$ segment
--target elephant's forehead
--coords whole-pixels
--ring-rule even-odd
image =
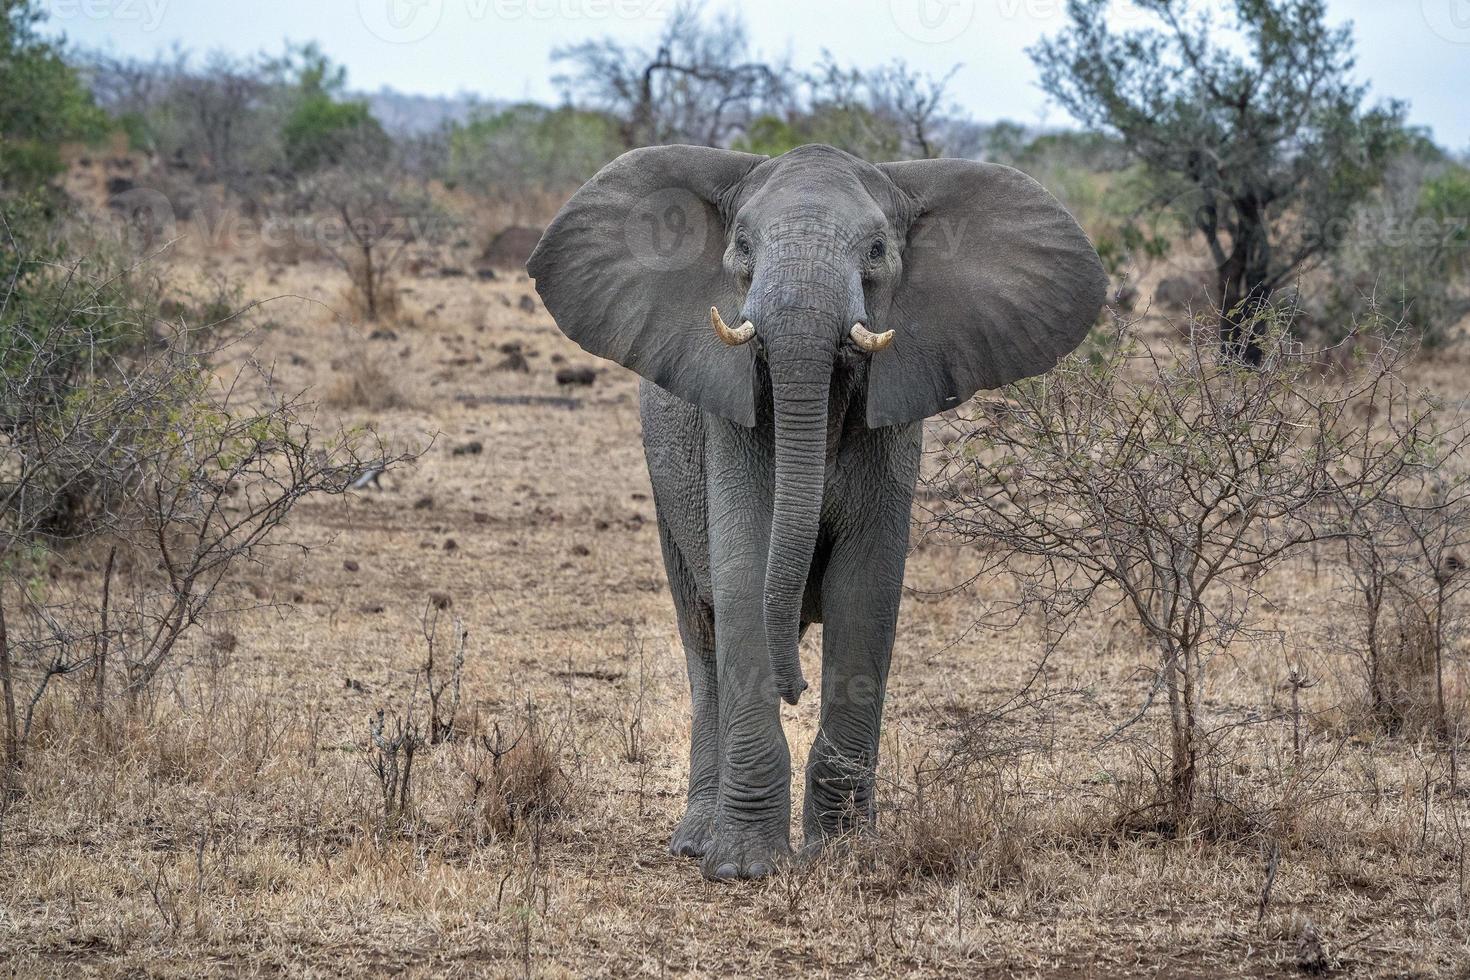
[[[821,168],[802,166],[777,171],[752,195],[741,209],[742,217],[755,224],[799,222],[805,224],[842,227],[871,224],[884,218],[884,212],[855,173],[845,167]]]

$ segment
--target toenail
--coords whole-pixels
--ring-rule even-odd
[[[715,872],[715,877],[719,879],[733,879],[738,877],[738,869],[736,865],[732,863],[725,863],[718,866]]]

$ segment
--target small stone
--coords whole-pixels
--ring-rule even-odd
[[[455,539],[450,538],[445,540],[442,547],[445,552],[453,552],[458,550],[458,545]]]
[[[590,386],[596,382],[596,373],[594,369],[587,367],[570,367],[557,370],[555,374],[555,380],[560,385]]]
[[[359,563],[354,560],[348,559],[343,561],[343,567],[346,571],[353,572],[359,571]]]
[[[434,505],[434,500],[431,496],[425,495],[414,501],[413,510],[426,510],[433,509]]]
[[[525,373],[529,373],[530,367],[525,355],[518,351],[511,351],[505,358],[495,365],[495,370]]]
[[[528,294],[523,294],[519,300],[519,306],[520,310],[526,313],[534,313],[537,308],[536,301]]]
[[[451,451],[451,456],[480,455],[483,450],[483,445],[479,440],[474,440],[455,447]]]

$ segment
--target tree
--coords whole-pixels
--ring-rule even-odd
[[[304,173],[343,163],[349,153],[387,155],[390,141],[365,101],[342,99],[346,84],[346,68],[333,64],[314,42],[299,46],[288,46],[285,55],[268,66],[268,73],[278,76],[289,108],[282,129],[282,140],[287,164],[293,172]]]
[[[971,150],[979,149],[972,134],[964,133],[949,101],[948,85],[959,66],[937,78],[918,72],[901,60],[870,70],[842,66],[827,52],[814,70],[801,76],[805,97],[790,100],[784,116],[769,114],[754,119],[733,145],[740,150],[775,155],[806,143],[825,143],[871,160],[930,158],[945,155],[953,146]]]
[[[1364,108],[1365,86],[1350,79],[1353,64],[1351,26],[1328,26],[1324,0],[1233,0],[1233,39],[1209,12],[1195,12],[1189,0],[1137,0],[1136,5],[1156,17],[1157,26],[1115,33],[1107,24],[1108,0],[1068,0],[1069,27],[1031,49],[1046,91],[1083,124],[1119,134],[1153,179],[1156,204],[1176,208],[1190,232],[1202,236],[1214,264],[1223,342],[1256,363],[1260,346],[1241,332],[1275,290],[1334,249],[1354,208],[1379,181],[1403,130],[1404,105],[1396,101]]]
[[[786,70],[752,59],[744,22],[736,15],[721,14],[709,23],[704,22],[702,2],[683,2],[674,10],[652,50],[625,45],[609,37],[554,50],[553,60],[572,64],[573,71],[556,79],[570,97],[576,94],[622,121],[620,133],[624,149],[677,142],[726,147],[759,113],[781,102],[786,86]]]
[[[349,147],[342,163],[303,182],[301,188],[307,203],[322,207],[339,222],[340,235],[323,236],[319,239],[352,279],[353,296],[366,320],[373,321],[390,312],[396,299],[390,276],[408,246],[429,237],[442,216],[427,191],[410,179],[394,159],[382,157],[371,144],[361,152]],[[320,228],[317,221],[307,218],[308,226]]]
[[[188,162],[200,164],[208,176],[231,181],[244,175],[248,169],[247,160],[254,156],[253,128],[269,88],[260,66],[253,61],[241,61],[220,52],[209,56],[201,71],[183,73],[173,86],[171,95],[183,124],[183,136],[176,149],[184,153],[196,154],[198,158]]]
[[[45,16],[31,0],[0,0],[0,109],[0,190],[27,190],[40,186],[60,172],[59,143],[68,140],[100,137],[105,127],[105,115],[96,107],[74,69],[66,62],[62,45],[42,38],[38,30]]]

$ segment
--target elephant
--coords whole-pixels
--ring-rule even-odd
[[[959,406],[976,392],[1045,372],[1081,343],[1102,309],[1108,279],[1087,236],[1064,208],[1032,178],[1006,166],[953,158],[873,164],[827,145],[806,145],[772,158],[708,146],[668,145],[631,150],[606,165],[569,199],[546,229],[526,267],[560,331],[587,351],[640,374],[639,406],[660,542],[688,670],[692,710],[687,806],[671,838],[672,853],[699,858],[706,879],[759,879],[791,859],[791,761],[779,711],[806,689],[797,647],[809,624],[822,623],[820,714],[805,772],[802,852],[815,851],[844,834],[872,826],[881,719],[900,602],[925,418]]]

